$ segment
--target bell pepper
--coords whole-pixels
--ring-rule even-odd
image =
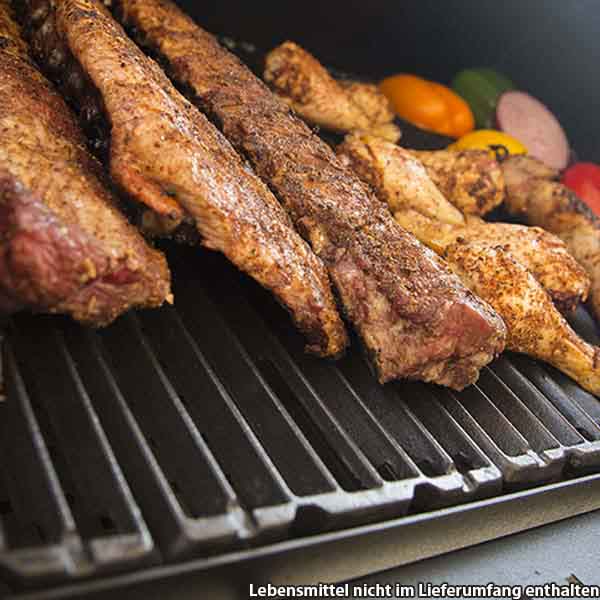
[[[384,79],[380,84],[381,91],[388,99],[399,116],[419,127],[444,135],[457,138],[472,130],[474,126],[474,119],[471,110],[466,102],[448,87],[410,74],[399,74]]]
[[[482,129],[470,132],[449,146],[448,149],[455,150],[478,149],[490,150],[493,156],[500,157],[506,154],[527,154],[527,149],[523,144],[513,137],[499,131],[488,129]]]
[[[585,162],[581,162],[573,165],[564,171],[562,178],[562,183],[576,193],[578,197],[582,199],[596,215],[600,216],[600,166],[593,163]]]
[[[498,99],[504,92],[515,88],[512,81],[497,71],[488,68],[465,69],[456,75],[452,82],[452,87],[469,105],[472,110],[477,128],[492,128],[495,123],[495,113]]]

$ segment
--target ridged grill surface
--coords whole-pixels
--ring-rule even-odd
[[[176,307],[125,315],[109,328],[95,333],[60,317],[18,316],[9,323],[3,346],[4,400],[0,400],[0,580],[17,589],[52,585],[237,549],[403,516],[600,471],[600,403],[562,374],[527,357],[505,354],[483,371],[477,384],[460,393],[425,384],[401,382],[378,386],[361,354],[357,338],[345,358],[335,364],[303,354],[303,340],[275,300],[220,256],[203,249],[165,246],[173,272]],[[418,148],[436,147],[440,141],[404,124],[403,143]],[[577,331],[597,344],[596,325],[582,308],[572,321]],[[261,57],[242,51],[242,58],[255,68]]]
[[[478,383],[461,393],[419,383],[377,384],[360,353],[357,340],[346,358],[335,364],[304,355],[302,337],[294,331],[287,315],[267,294],[218,255],[198,249],[167,248],[175,276],[176,308],[126,315],[105,331],[92,332],[61,318],[19,316],[10,323],[4,347],[5,401],[0,402],[0,561],[3,577],[12,587],[44,585],[221,552],[381,520],[495,495],[600,470],[600,408],[598,401],[549,367],[523,357],[505,355],[483,371]],[[582,310],[575,325],[591,334],[594,326]]]

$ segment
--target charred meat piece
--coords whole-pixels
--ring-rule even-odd
[[[483,216],[502,203],[504,196],[504,182],[501,169],[497,161],[491,157],[489,152],[484,150],[465,150],[459,151],[440,150],[436,151],[412,151],[425,167],[430,177],[447,199],[462,212],[469,215]]]
[[[271,291],[290,312],[307,339],[309,350],[322,356],[338,356],[347,344],[346,331],[336,308],[325,267],[296,232],[288,216],[268,189],[243,161],[216,128],[174,88],[157,64],[142,53],[100,3],[93,0],[31,0],[25,15],[39,58],[50,69],[60,66],[67,91],[75,99],[81,97],[92,106],[94,98],[100,102],[95,111],[88,111],[95,119],[104,113],[110,125],[110,171],[114,180],[134,198],[147,205],[166,221],[190,220],[196,227],[206,247],[222,252],[238,267]]]
[[[400,137],[400,130],[393,122],[394,114],[386,98],[375,85],[355,82],[338,82],[328,72],[312,55],[296,44],[288,41],[269,52],[265,61],[264,79],[273,87],[274,91],[302,117],[308,122],[338,133],[343,133],[355,130],[368,131],[395,143]]]
[[[510,212],[526,219],[529,223],[540,226],[560,237],[565,243],[572,254],[586,270],[591,279],[590,303],[596,319],[600,321],[600,220],[575,193],[557,181],[559,173],[531,156],[510,156],[501,164],[506,184],[506,197],[505,204]]]
[[[170,2],[126,0],[118,3],[116,14],[136,33],[138,41],[167,64],[173,78],[181,85],[190,89],[195,101],[220,124],[226,136],[245,155],[287,208],[297,226],[310,241],[315,251],[325,262],[348,316],[360,334],[382,382],[401,377],[432,381],[459,389],[474,381],[480,368],[502,350],[505,332],[503,322],[487,305],[471,294],[435,255],[397,225],[387,210],[352,173],[338,161],[331,149],[314,134],[241,63]]]
[[[79,321],[97,326],[107,324],[127,309],[134,307],[154,307],[171,300],[169,271],[163,256],[149,247],[137,231],[117,209],[115,199],[103,184],[99,165],[86,150],[85,142],[74,117],[62,99],[31,62],[26,45],[6,1],[0,0],[0,164],[0,306],[6,313],[23,308],[39,311],[69,314]]]
[[[587,297],[590,282],[583,268],[569,253],[564,242],[554,235],[540,228],[497,222],[486,222],[475,216],[464,216],[441,194],[413,153],[379,138],[366,134],[351,134],[336,148],[340,158],[354,169],[362,179],[369,183],[382,201],[386,202],[398,222],[420,240],[439,253],[459,238],[471,242],[475,241],[492,247],[499,246],[530,271],[550,295],[561,311],[570,312]],[[426,217],[417,221],[406,212],[409,208]]]

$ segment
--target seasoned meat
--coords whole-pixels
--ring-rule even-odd
[[[346,136],[345,140],[335,149],[341,161],[356,173],[376,191],[376,195],[388,205],[392,213],[407,208],[413,208],[425,215],[442,222],[457,225],[465,225],[465,219],[462,213],[445,198],[433,182],[424,166],[410,151],[371,134],[353,133]]]
[[[260,175],[269,183],[315,251],[325,262],[347,314],[358,331],[382,381],[403,377],[433,381],[459,389],[475,380],[481,367],[502,350],[505,332],[503,322],[486,304],[471,294],[436,256],[398,226],[387,210],[352,173],[338,161],[331,149],[315,135],[242,64],[170,2],[150,0],[125,0],[118,3],[116,14],[135,32],[140,43],[163,60],[178,83],[188,89],[201,108],[212,116],[239,151],[246,155]]]
[[[569,253],[563,241],[541,228],[505,223],[488,223],[476,217],[468,217],[465,226],[454,226],[430,219],[412,210],[402,210],[395,213],[396,220],[421,241],[442,255],[447,247],[457,241],[472,242],[502,251],[529,271],[548,293],[559,310],[564,313],[572,312],[580,302],[585,301],[590,287],[589,279],[581,266]]]
[[[573,192],[557,181],[558,173],[533,157],[525,156],[511,156],[501,163],[506,185],[506,197],[505,204],[511,213],[523,217],[531,224],[538,225],[560,237],[565,243],[572,254],[586,270],[591,279],[590,303],[596,319],[600,321],[600,220]]]
[[[569,312],[588,296],[590,282],[583,268],[569,253],[563,241],[540,228],[503,223],[488,223],[475,216],[464,217],[440,192],[428,176],[424,168],[411,152],[376,137],[365,134],[351,134],[337,147],[338,156],[358,173],[360,177],[371,185],[380,199],[386,203],[400,224],[438,253],[458,239],[480,242],[491,247],[500,246],[533,274],[550,295],[561,311]],[[405,209],[413,209],[428,219],[413,218]]]
[[[432,218],[431,213],[447,214],[446,199],[435,194],[421,209],[422,194],[403,184],[395,185],[404,178],[413,178],[414,166],[401,152],[385,147],[387,161],[382,161],[379,153],[363,151],[369,140],[351,135],[338,149],[342,157],[359,167],[358,172],[374,187],[382,202],[388,202],[397,221],[446,260],[452,269],[471,290],[486,301],[501,315],[507,328],[507,348],[546,361],[572,377],[586,389],[600,396],[600,350],[591,346],[578,337],[555,307],[542,285],[546,285],[560,302],[574,303],[587,292],[587,280],[580,267],[566,251],[561,241],[541,229],[500,223],[487,223],[477,217],[467,217],[461,226]],[[433,200],[443,203],[437,212]],[[571,296],[563,296],[566,290]]]
[[[472,150],[454,151],[440,150],[438,151],[412,151],[425,167],[430,177],[447,199],[464,214],[483,216],[502,203],[504,196],[504,183],[500,167],[496,160],[485,150]]]
[[[95,0],[30,0],[25,16],[40,60],[52,70],[58,66],[63,73],[65,88],[73,98],[84,98],[86,108],[96,105],[96,110],[88,110],[95,122],[104,113],[111,127],[100,127],[100,132],[110,133],[110,171],[115,181],[134,198],[147,205],[166,221],[190,221],[194,223],[206,247],[223,252],[233,263],[271,291],[291,313],[296,323],[308,339],[308,350],[324,356],[338,356],[348,343],[345,328],[337,311],[325,267],[294,229],[288,216],[267,188],[240,158],[227,141],[200,112],[177,92],[157,64],[142,53],[105,9]]]
[[[103,326],[131,307],[154,307],[171,300],[169,271],[163,256],[148,246],[136,230],[117,209],[115,198],[103,184],[99,165],[88,152],[75,118],[61,98],[33,64],[6,0],[0,0],[0,164],[0,308],[10,312],[23,308],[39,311],[69,314],[81,322]]]
[[[274,91],[302,117],[308,122],[335,132],[343,133],[355,130],[365,130],[395,143],[400,137],[400,130],[393,122],[394,114],[386,98],[375,85],[355,82],[338,82],[328,72],[312,55],[296,44],[288,41],[277,47],[267,54],[265,62],[264,79],[273,87]]]
[[[549,363],[571,377],[585,389],[600,397],[600,348],[592,346],[584,341],[573,331],[564,318],[553,305],[548,295],[527,269],[499,247],[495,248],[478,242],[457,241],[446,248],[443,254],[453,269],[472,290],[486,300],[502,315],[508,330],[507,347],[514,351],[524,353]]]

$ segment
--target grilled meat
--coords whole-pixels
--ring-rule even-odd
[[[376,192],[378,198],[387,204],[392,213],[407,208],[412,208],[431,218],[453,225],[465,225],[465,219],[462,213],[446,200],[438,188],[432,181],[422,163],[409,151],[374,135],[357,132],[346,136],[344,142],[337,147],[336,151],[341,161],[358,174],[360,178],[371,186]]]
[[[166,63],[173,78],[192,93],[196,102],[220,124],[225,134],[240,152],[244,153],[286,206],[296,225],[310,241],[315,251],[325,262],[348,316],[360,334],[382,382],[401,377],[421,379],[460,388],[475,380],[480,368],[502,350],[505,332],[503,323],[489,307],[467,291],[438,258],[397,225],[387,211],[358,179],[337,160],[331,149],[314,134],[243,65],[172,3],[152,0],[125,0],[117,3],[116,13],[135,33],[139,42]]]
[[[411,210],[403,210],[395,213],[395,218],[400,224],[435,251],[442,256],[447,247],[457,241],[472,242],[504,252],[529,271],[548,293],[559,310],[564,313],[572,312],[581,301],[585,301],[589,290],[589,279],[581,266],[568,252],[565,245],[560,239],[540,228],[502,223],[488,223],[476,217],[468,217],[465,226],[453,226],[430,219]]]
[[[565,243],[570,252],[585,269],[591,279],[590,303],[596,319],[600,321],[600,221],[580,199],[570,190],[557,181],[558,173],[533,157],[525,156],[511,156],[502,162],[502,169],[505,179],[507,193],[505,203],[510,212],[525,218],[529,223],[538,225],[560,237]]]
[[[584,341],[573,331],[564,318],[553,305],[550,298],[529,271],[500,248],[474,242],[459,241],[448,246],[443,255],[454,270],[472,290],[486,300],[502,315],[508,330],[507,348],[526,354],[547,362],[571,377],[585,389],[600,397],[600,348],[592,346]]]
[[[507,233],[505,238],[502,230],[492,230],[491,234],[473,235],[466,226],[466,235],[456,235],[455,226],[439,223],[411,209],[407,209],[396,213],[397,220],[423,242],[436,249],[460,278],[473,292],[486,301],[502,316],[507,328],[507,349],[524,353],[549,363],[570,376],[588,391],[600,396],[600,349],[587,344],[570,327],[553,303],[551,297],[542,286],[542,281],[563,283],[563,276],[558,269],[544,270],[545,264],[538,265],[535,249],[526,253],[521,252],[523,230],[536,229],[537,242],[544,246],[547,233],[538,228],[525,228]],[[565,249],[550,245],[550,253],[558,251],[559,263]],[[483,225],[505,225],[484,223]]]
[[[288,41],[269,52],[265,61],[264,79],[273,87],[274,91],[300,115],[309,122],[335,132],[343,133],[354,130],[365,130],[395,143],[400,137],[400,130],[393,122],[394,114],[387,99],[374,85],[355,82],[338,82],[328,72],[311,54],[294,43]]]
[[[507,347],[545,361],[565,372],[594,394],[600,394],[600,351],[581,340],[557,310],[540,282],[556,293],[561,301],[565,301],[564,290],[570,290],[569,305],[587,292],[587,281],[579,266],[566,251],[561,241],[541,229],[497,223],[487,223],[476,217],[466,217],[463,226],[437,220],[428,214],[436,211],[429,201],[422,212],[420,205],[422,194],[404,195],[411,189],[405,185],[390,187],[403,178],[412,178],[415,168],[403,151],[385,142],[354,135],[349,137],[338,147],[341,157],[350,164],[358,166],[358,172],[375,188],[383,203],[393,199],[391,206],[396,206],[395,217],[400,224],[444,258],[452,269],[471,290],[486,301],[502,316],[507,328]],[[385,152],[388,162],[381,163],[379,153],[364,151],[370,142],[392,146]],[[437,212],[444,215],[449,210],[443,206]],[[441,198],[442,205],[448,201],[437,195],[432,198]]]
[[[337,149],[339,156],[373,187],[380,199],[386,202],[400,224],[435,251],[439,253],[456,240],[477,241],[492,247],[500,246],[533,274],[551,296],[558,307],[564,312],[572,311],[581,301],[586,299],[590,282],[583,268],[568,252],[563,241],[540,228],[503,223],[488,223],[475,216],[464,216],[445,199],[412,153],[377,137],[366,134],[350,134]],[[416,221],[401,212],[406,209],[413,209],[428,218]]]
[[[337,311],[324,266],[293,228],[288,216],[267,188],[240,158],[227,141],[200,112],[177,92],[157,64],[142,53],[105,9],[95,0],[29,0],[25,17],[40,60],[50,68],[60,68],[67,91],[75,98],[83,98],[86,109],[82,115],[95,120],[104,113],[111,127],[101,129],[110,133],[110,171],[115,181],[133,197],[151,208],[167,222],[193,221],[206,247],[223,252],[233,263],[271,291],[291,313],[296,323],[308,339],[308,350],[323,356],[338,356],[348,343],[345,328]]]
[[[504,196],[504,183],[501,170],[496,160],[486,150],[472,150],[454,151],[440,150],[438,151],[412,151],[425,167],[430,177],[447,199],[464,214],[483,216],[502,203]]]
[[[70,314],[79,321],[98,326],[106,324],[131,307],[154,307],[171,300],[169,271],[163,256],[148,246],[136,230],[117,209],[115,198],[103,184],[100,166],[87,151],[83,137],[74,117],[62,99],[31,62],[26,45],[6,1],[0,0],[0,164],[0,308],[9,312],[23,308],[39,311]]]

